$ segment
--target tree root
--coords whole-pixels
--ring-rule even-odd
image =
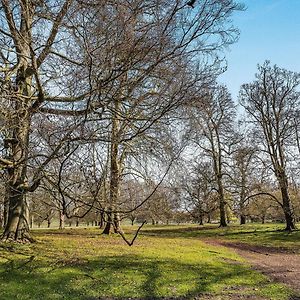
[[[7,243],[18,243],[22,244],[33,243],[37,241],[29,234],[30,233],[24,232],[20,234],[16,234],[13,232],[8,232],[6,233],[4,232],[0,239],[2,242]]]

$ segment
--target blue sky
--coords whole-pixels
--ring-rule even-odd
[[[240,85],[252,81],[257,68],[257,64],[261,64],[266,60],[270,60],[272,64],[276,64],[281,67],[294,71],[300,72],[300,0],[244,0],[243,2],[246,6],[246,11],[236,13],[233,17],[233,23],[240,29],[240,39],[236,44],[232,45],[226,55],[228,63],[228,69],[224,74],[220,76],[220,82],[225,83],[232,94],[234,100],[236,101]]]

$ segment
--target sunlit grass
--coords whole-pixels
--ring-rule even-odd
[[[213,298],[228,299],[233,299],[234,295],[256,295],[258,299],[288,299],[290,294],[289,290],[281,285],[273,283],[264,276],[250,268],[238,255],[226,248],[210,246],[200,240],[207,237],[222,234],[231,238],[238,229],[237,228],[222,230],[216,228],[212,229],[199,230],[196,226],[173,226],[154,228],[147,226],[138,238],[133,247],[128,247],[119,236],[103,236],[98,229],[67,229],[63,231],[55,230],[34,230],[34,235],[37,239],[37,243],[30,245],[12,245],[2,244],[0,259],[0,300],[19,299],[104,299],[108,297],[119,298],[158,299],[164,297],[183,297],[187,299],[192,299],[196,296],[203,295],[200,299],[204,299],[208,295]],[[131,233],[129,226],[126,232]]]
[[[244,243],[261,246],[284,248],[296,252],[300,253],[300,230],[289,232],[284,231],[284,224],[277,224],[267,223],[265,224],[247,224],[242,226],[234,224],[224,228],[218,228],[218,225],[212,225],[208,224],[204,226],[191,225],[183,226],[179,226],[149,227],[144,231],[144,234],[165,237],[182,237],[199,238],[203,239],[208,238],[215,238],[234,241]],[[300,224],[297,224],[297,228],[300,228]]]

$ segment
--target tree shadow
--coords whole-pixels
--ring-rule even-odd
[[[146,236],[152,236],[166,238],[193,238],[199,236],[200,233],[202,237],[203,236],[210,236],[215,235],[215,231],[217,231],[218,227],[213,225],[211,226],[207,226],[203,227],[199,226],[195,227],[196,226],[184,227],[171,227],[163,228],[165,227],[153,228],[147,228],[143,229],[142,234]],[[211,230],[215,230],[212,233]]]
[[[86,300],[107,299],[187,299],[214,291],[216,285],[226,285],[239,276],[251,275],[251,271],[240,265],[215,264],[200,263],[194,264],[183,263],[175,259],[153,259],[153,257],[143,257],[136,255],[115,255],[99,257],[89,261],[69,259],[53,261],[49,267],[49,262],[44,259],[28,261],[28,259],[19,260],[10,265],[4,262],[0,262],[0,299],[4,300],[19,299],[43,299],[47,300],[58,299],[82,299]]]

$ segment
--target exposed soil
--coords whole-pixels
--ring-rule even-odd
[[[244,295],[240,294],[240,295],[236,294],[226,295],[218,295],[202,294],[198,296],[171,297],[157,297],[137,298],[114,298],[108,297],[92,298],[88,298],[88,300],[266,300],[266,298],[262,298],[258,297],[255,295]],[[299,299],[295,299],[292,298],[288,300],[297,300]]]
[[[277,282],[281,282],[292,288],[298,296],[295,296],[291,299],[300,300],[300,255],[293,253],[289,250],[283,248],[267,247],[250,245],[243,243],[224,241],[222,240],[210,239],[205,241],[211,245],[222,246],[234,249],[234,251],[247,260],[253,267]]]

